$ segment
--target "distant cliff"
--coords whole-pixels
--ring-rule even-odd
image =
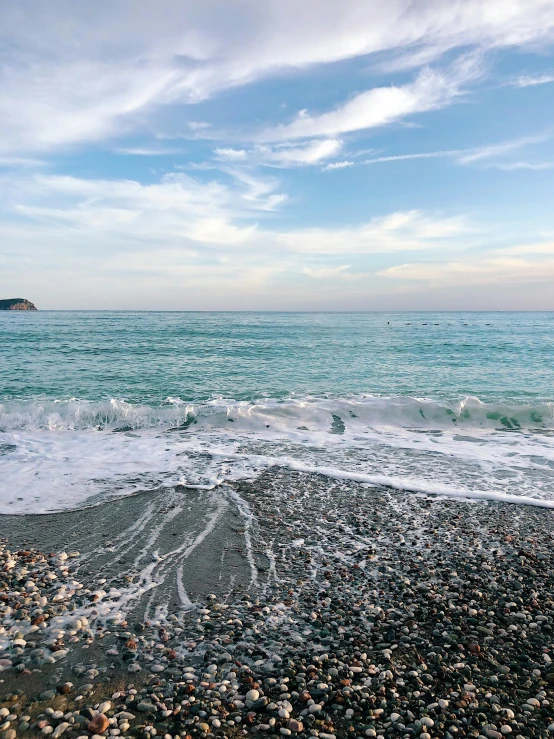
[[[27,310],[36,311],[37,309],[34,304],[29,301],[25,299],[19,298],[14,298],[12,299],[8,299],[0,300],[0,310]]]

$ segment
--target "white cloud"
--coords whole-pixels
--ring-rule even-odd
[[[313,140],[301,146],[294,146],[287,144],[272,146],[257,146],[250,149],[217,148],[213,151],[219,159],[223,161],[247,162],[253,164],[277,167],[309,166],[317,164],[324,160],[336,156],[342,148],[342,142],[336,139]]]
[[[457,248],[458,240],[467,235],[468,229],[462,217],[430,217],[416,210],[390,214],[384,217],[377,217],[360,226],[339,229],[319,228],[308,228],[274,234],[275,241],[282,247],[295,253],[318,254],[373,254],[403,251],[436,249],[444,248],[447,242],[452,248]]]
[[[132,130],[145,129],[153,111],[173,103],[189,103],[208,98],[219,91],[274,75],[370,54],[409,54],[411,64],[420,65],[453,48],[485,49],[546,43],[554,37],[554,7],[551,0],[422,0],[416,4],[405,0],[354,0],[346,5],[338,0],[322,0],[316,5],[288,0],[231,0],[225,3],[163,0],[161,6],[144,0],[129,4],[127,0],[99,0],[93,3],[77,3],[66,0],[47,5],[37,0],[3,4],[0,9],[2,51],[0,83],[0,140],[3,151],[47,150],[80,142],[100,140]],[[355,120],[366,117],[359,109],[375,103],[383,112],[368,119],[371,125],[422,109],[431,109],[448,101],[448,94],[435,79],[434,89],[425,91],[406,89],[362,98],[348,108],[350,123],[339,113],[313,123],[322,131],[352,130]]]
[[[497,144],[482,147],[471,150],[462,154],[458,160],[460,164],[473,164],[484,160],[497,159],[527,146],[543,142],[550,137],[544,135],[539,136],[525,137]]]
[[[229,180],[202,181],[183,174],[166,175],[158,182],[146,185],[130,180],[89,180],[66,176],[36,175],[30,178],[6,179],[0,186],[4,204],[4,223],[13,225],[14,215],[37,235],[43,230],[47,241],[54,232],[60,242],[109,251],[156,245],[175,248],[179,246],[195,251],[217,247],[229,247],[275,254],[319,254],[323,255],[370,254],[443,248],[447,243],[455,250],[465,245],[470,232],[463,218],[428,215],[417,210],[398,212],[374,218],[363,224],[344,228],[298,228],[294,230],[280,230],[261,226],[257,220],[286,198],[286,194],[277,192],[280,183],[273,178],[259,178],[246,171],[229,168]]]
[[[332,170],[349,168],[354,166],[355,162],[348,160],[341,161],[330,163],[324,166],[323,169],[325,171],[332,171]]]
[[[287,195],[283,193],[276,193],[275,191],[279,185],[278,180],[272,177],[260,177],[246,169],[241,169],[230,167],[222,168],[222,170],[234,178],[241,188],[241,197],[250,208],[259,210],[270,211],[275,209],[287,200]]]
[[[335,267],[319,267],[321,268],[306,267],[303,269],[303,273],[314,279],[343,278],[341,279],[358,277],[358,275],[347,274],[347,271],[350,267],[350,265],[343,265]]]
[[[391,86],[370,89],[355,96],[345,103],[331,111],[319,115],[311,116],[305,111],[301,111],[295,120],[288,124],[276,127],[261,134],[261,138],[271,141],[320,136],[334,136],[345,133],[378,127],[399,121],[410,115],[438,109],[449,104],[464,92],[464,85],[479,76],[481,69],[478,58],[469,56],[458,61],[445,73],[426,68],[420,72],[415,81],[403,86]]]
[[[508,257],[495,257],[471,261],[455,261],[443,263],[408,263],[394,266],[377,272],[377,276],[399,280],[418,281],[434,286],[444,287],[449,285],[464,286],[490,284],[516,284],[549,282],[554,279],[554,259],[538,260],[520,259]]]
[[[3,168],[8,169],[25,167],[34,168],[39,168],[45,164],[43,161],[35,158],[12,156],[0,157],[0,169]]]
[[[129,147],[127,148],[120,148],[116,149],[116,153],[125,155],[138,156],[163,156],[182,153],[179,149],[163,148],[133,147]]]
[[[350,161],[331,163],[322,169],[329,170],[345,167],[415,160],[439,158],[451,159],[460,165],[470,165],[501,169],[507,171],[523,169],[535,170],[550,169],[554,165],[550,162],[542,162],[510,161],[506,159],[526,147],[545,142],[550,139],[551,135],[542,135],[525,137],[490,145],[465,149],[457,149],[378,156],[356,162]]]
[[[521,87],[522,88],[531,86],[535,86],[554,82],[554,74],[543,74],[537,76],[521,75],[514,80],[512,84],[517,87]]]
[[[428,152],[376,157],[362,161],[361,164],[369,164],[393,162],[399,161],[436,158],[450,158],[463,153],[461,150],[446,150],[442,151]]]
[[[214,152],[217,156],[223,160],[234,161],[245,161],[248,156],[248,151],[244,149],[236,150],[238,149],[220,147],[215,149]]]
[[[504,247],[501,251],[503,255],[511,255],[532,254],[537,255],[542,254],[546,254],[554,256],[554,241],[546,241],[544,242],[539,242],[528,244],[524,244],[508,247]]]
[[[506,163],[497,163],[491,164],[488,166],[504,171],[515,171],[526,170],[535,171],[548,170],[554,168],[554,162],[537,162],[535,163],[523,161],[516,161],[518,162]]]
[[[191,249],[199,247],[247,245],[257,228],[256,218],[273,207],[284,195],[273,192],[278,183],[272,180],[249,177],[227,183],[219,181],[202,182],[182,174],[164,176],[159,182],[147,185],[135,181],[89,180],[65,176],[36,176],[30,179],[7,180],[3,183],[4,223],[14,223],[14,213],[18,220],[25,219],[25,229],[33,228],[38,243],[49,243],[52,233],[56,233],[56,240],[72,249],[78,247],[106,252],[142,248],[146,245],[180,246]]]
[[[341,228],[302,228],[279,230],[265,206],[277,192],[278,184],[273,178],[255,180],[250,177],[205,181],[182,174],[163,177],[160,181],[147,185],[128,180],[88,180],[72,177],[42,175],[26,176],[23,171],[16,177],[0,179],[1,208],[0,229],[0,289],[31,289],[39,297],[64,294],[65,307],[103,306],[144,307],[168,306],[169,294],[174,307],[287,307],[287,296],[294,296],[296,307],[355,305],[347,301],[359,300],[393,278],[401,290],[406,282],[425,292],[428,287],[545,282],[554,276],[554,248],[552,240],[504,248],[484,257],[469,256],[468,248],[476,244],[476,235],[462,217],[451,217],[412,210],[375,217],[362,224]],[[413,262],[377,269],[377,265],[387,265],[402,251],[417,254]],[[347,295],[340,293],[338,285],[346,282],[353,288]]]

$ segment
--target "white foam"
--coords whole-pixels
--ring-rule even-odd
[[[418,492],[485,500],[498,500],[551,507],[549,501],[554,500],[554,438],[551,406],[502,407],[512,428],[489,416],[501,414],[501,408],[468,397],[453,406],[410,398],[355,398],[341,399],[300,399],[233,402],[220,399],[194,407],[175,401],[157,410],[111,402],[112,417],[104,407],[104,421],[114,429],[127,422],[135,431],[115,433],[104,425],[101,430],[90,425],[99,418],[99,405],[69,401],[58,405],[60,410],[54,418],[51,406],[28,405],[27,415],[4,406],[0,414],[5,432],[0,434],[0,513],[24,513],[63,510],[96,503],[115,497],[182,484],[208,491],[226,480],[252,478],[267,467],[280,464],[304,472],[319,472],[328,476]],[[167,430],[172,424],[186,420],[196,422],[178,430]],[[241,511],[248,531],[251,524],[248,510]]]
[[[389,487],[398,490],[412,492],[418,492],[452,498],[462,498],[468,500],[496,501],[514,504],[535,506],[547,508],[554,508],[554,500],[543,500],[526,496],[509,494],[491,491],[486,491],[458,489],[431,483],[425,483],[407,478],[398,478],[381,475],[372,475],[349,472],[342,470],[326,467],[313,467],[290,460],[285,464],[289,469],[305,473],[318,474],[334,479],[351,481]]]

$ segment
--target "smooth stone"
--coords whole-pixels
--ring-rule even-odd
[[[105,714],[99,713],[89,722],[88,727],[88,731],[92,734],[100,734],[104,732],[108,728],[109,724],[109,720]]]

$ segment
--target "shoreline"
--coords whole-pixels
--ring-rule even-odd
[[[98,735],[242,736],[277,735],[354,737],[458,737],[547,736],[554,721],[554,650],[553,646],[554,520],[549,510],[492,502],[467,502],[414,494],[276,468],[252,481],[223,486],[210,492],[180,488],[141,494],[76,511],[34,516],[0,516],[0,538],[9,538],[12,551],[31,546],[54,555],[16,554],[9,569],[2,554],[0,623],[9,629],[0,658],[0,697],[10,716],[0,728],[2,739],[40,735],[89,736],[90,709],[101,712],[107,723]],[[38,606],[29,578],[47,603]],[[102,729],[104,718],[91,727]]]

